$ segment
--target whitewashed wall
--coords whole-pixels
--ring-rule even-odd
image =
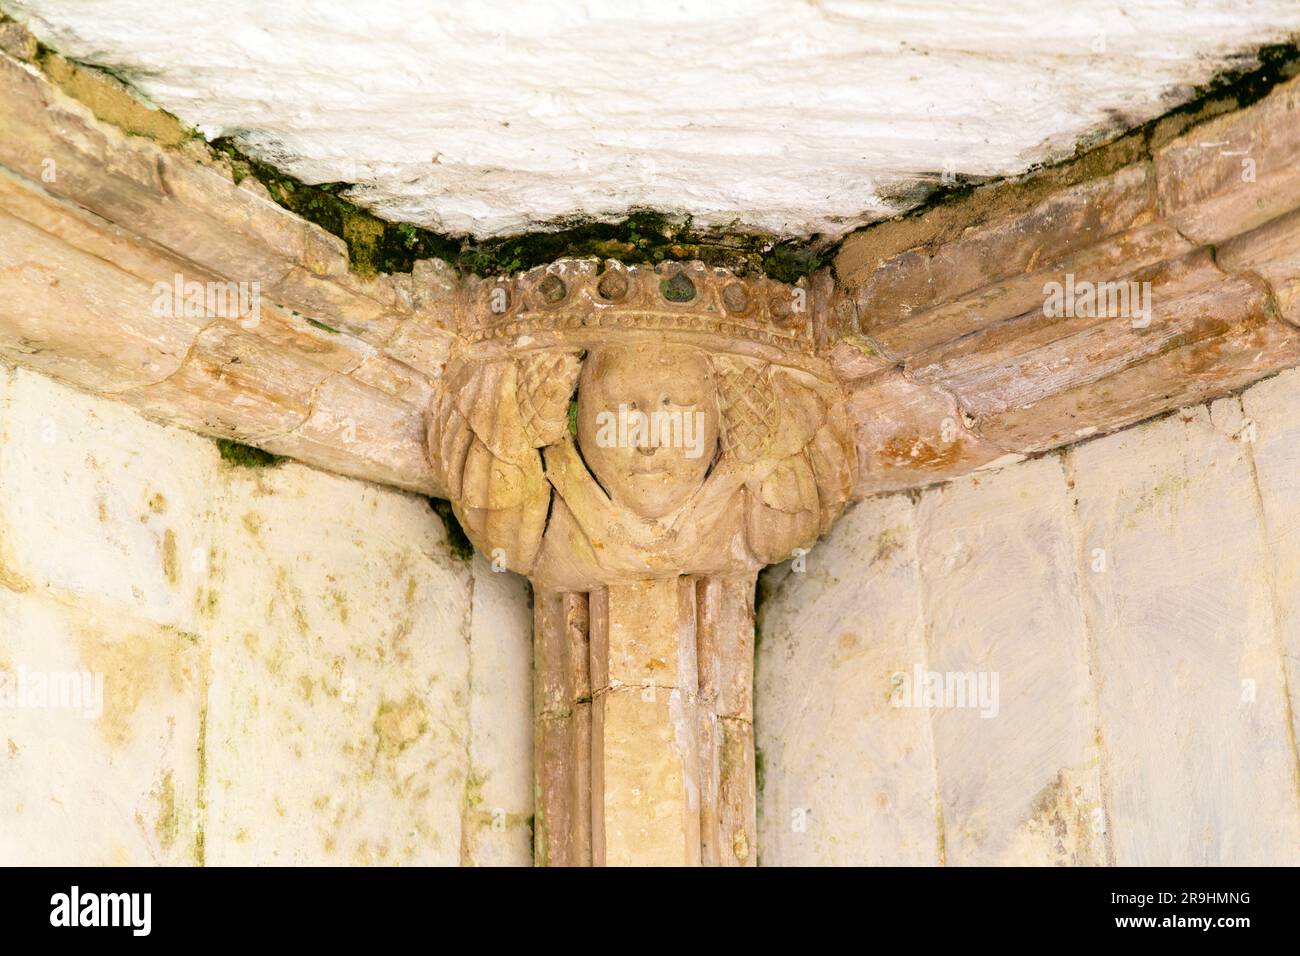
[[[1198,407],[1054,455],[923,491],[868,500],[854,507],[809,555],[802,575],[783,566],[768,573],[760,615],[755,717],[761,758],[760,859],[763,864],[1300,864],[1300,771],[1296,746],[1300,685],[1300,372],[1287,372],[1233,398]],[[909,706],[895,675],[919,668],[924,672],[998,675],[998,713],[984,718],[976,708]]]
[[[47,706],[0,706],[0,864],[525,863],[531,862],[531,618],[523,580],[451,556],[441,523],[422,499],[289,464],[265,470],[223,464],[212,442],[146,421],[121,406],[75,392],[36,375],[0,369],[0,672],[104,674],[103,712],[98,718]]]
[[[1293,724],[1300,655],[1300,373],[1285,373],[1245,393],[1038,460],[922,492],[863,501],[809,557],[805,574],[776,569],[762,611],[756,702],[761,765],[762,863],[1300,863],[1300,784]],[[96,720],[62,708],[0,707],[0,863],[529,862],[531,776],[529,608],[521,580],[454,559],[425,501],[294,465],[248,470],[222,464],[212,443],[27,373],[0,371],[0,671],[103,673],[104,711]],[[895,673],[996,672],[999,713],[896,706]]]

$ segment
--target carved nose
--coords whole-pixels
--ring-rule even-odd
[[[656,448],[655,446],[647,445],[639,445],[635,448],[641,455],[651,456],[655,454]]]

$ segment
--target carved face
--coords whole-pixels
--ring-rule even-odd
[[[717,401],[706,358],[701,352],[687,347],[648,345],[601,348],[587,355],[579,382],[577,425],[579,446],[593,474],[615,502],[646,518],[664,517],[682,505],[702,484],[717,450],[719,425]]]

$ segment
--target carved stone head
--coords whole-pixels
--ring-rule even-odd
[[[577,438],[588,468],[613,501],[644,518],[660,518],[676,510],[702,486],[716,455],[719,436],[719,410],[708,361],[704,353],[687,346],[639,344],[598,348],[587,354],[578,385]]]
[[[429,424],[429,447],[464,528],[481,551],[551,587],[579,589],[677,574],[736,574],[787,558],[826,530],[849,496],[856,460],[845,417],[843,391],[816,350],[806,289],[690,263],[644,267],[566,259],[519,276],[469,281],[465,291],[465,326],[449,357]]]

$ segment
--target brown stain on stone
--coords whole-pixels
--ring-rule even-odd
[[[743,829],[736,829],[733,834],[732,843],[732,847],[733,853],[737,861],[742,864],[746,862],[749,856],[749,841]]]
[[[896,435],[886,440],[878,449],[878,457],[896,467],[909,467],[939,471],[957,464],[962,458],[963,444],[960,440],[942,445],[931,442],[919,436],[904,436]]]
[[[268,610],[268,616],[278,600],[283,600],[291,607],[293,620],[298,630],[303,637],[311,637],[311,628],[303,608],[303,596],[300,590],[292,583],[287,569],[283,566],[278,566],[275,571],[275,588],[276,594],[272,599],[271,609]]]
[[[423,699],[413,692],[400,702],[382,700],[374,721],[373,729],[380,753],[392,755],[399,753],[422,735],[428,729],[428,717]]]
[[[347,625],[349,618],[349,610],[345,594],[340,589],[331,589],[330,595],[335,605],[341,623]]]
[[[17,563],[10,546],[10,540],[2,524],[0,524],[0,587],[19,593],[29,591],[30,583],[16,570]]]
[[[158,692],[180,691],[193,680],[191,653],[192,642],[173,629],[161,628],[123,631],[119,636],[109,637],[95,627],[80,627],[73,633],[78,653],[85,668],[93,674],[103,674],[103,712],[98,721],[98,728],[104,739],[112,746],[124,746],[132,739],[132,718],[142,701]]]
[[[904,543],[902,528],[896,527],[890,527],[879,533],[875,539],[875,550],[871,559],[872,564],[890,560],[894,555],[903,549]]]
[[[46,75],[67,94],[89,108],[96,117],[129,133],[151,139],[163,146],[176,147],[189,142],[194,136],[177,119],[164,111],[151,108],[139,100],[118,80],[104,72],[82,66],[49,51],[38,59]]]
[[[172,771],[168,770],[158,787],[154,789],[152,795],[158,805],[158,811],[155,821],[154,828],[164,849],[168,849],[175,843],[180,827],[180,815],[176,800],[175,788]]]
[[[1085,798],[1082,787],[1075,784],[1070,771],[1062,769],[1054,780],[1041,790],[1032,801],[1026,831],[1048,850],[1052,863],[1059,865],[1095,865],[1103,862],[1101,848],[1094,841],[1094,830],[1090,816],[1094,808]]]
[[[162,561],[164,573],[169,583],[176,585],[179,580],[179,568],[177,550],[177,539],[175,533],[172,529],[167,529],[164,534],[162,545]]]

